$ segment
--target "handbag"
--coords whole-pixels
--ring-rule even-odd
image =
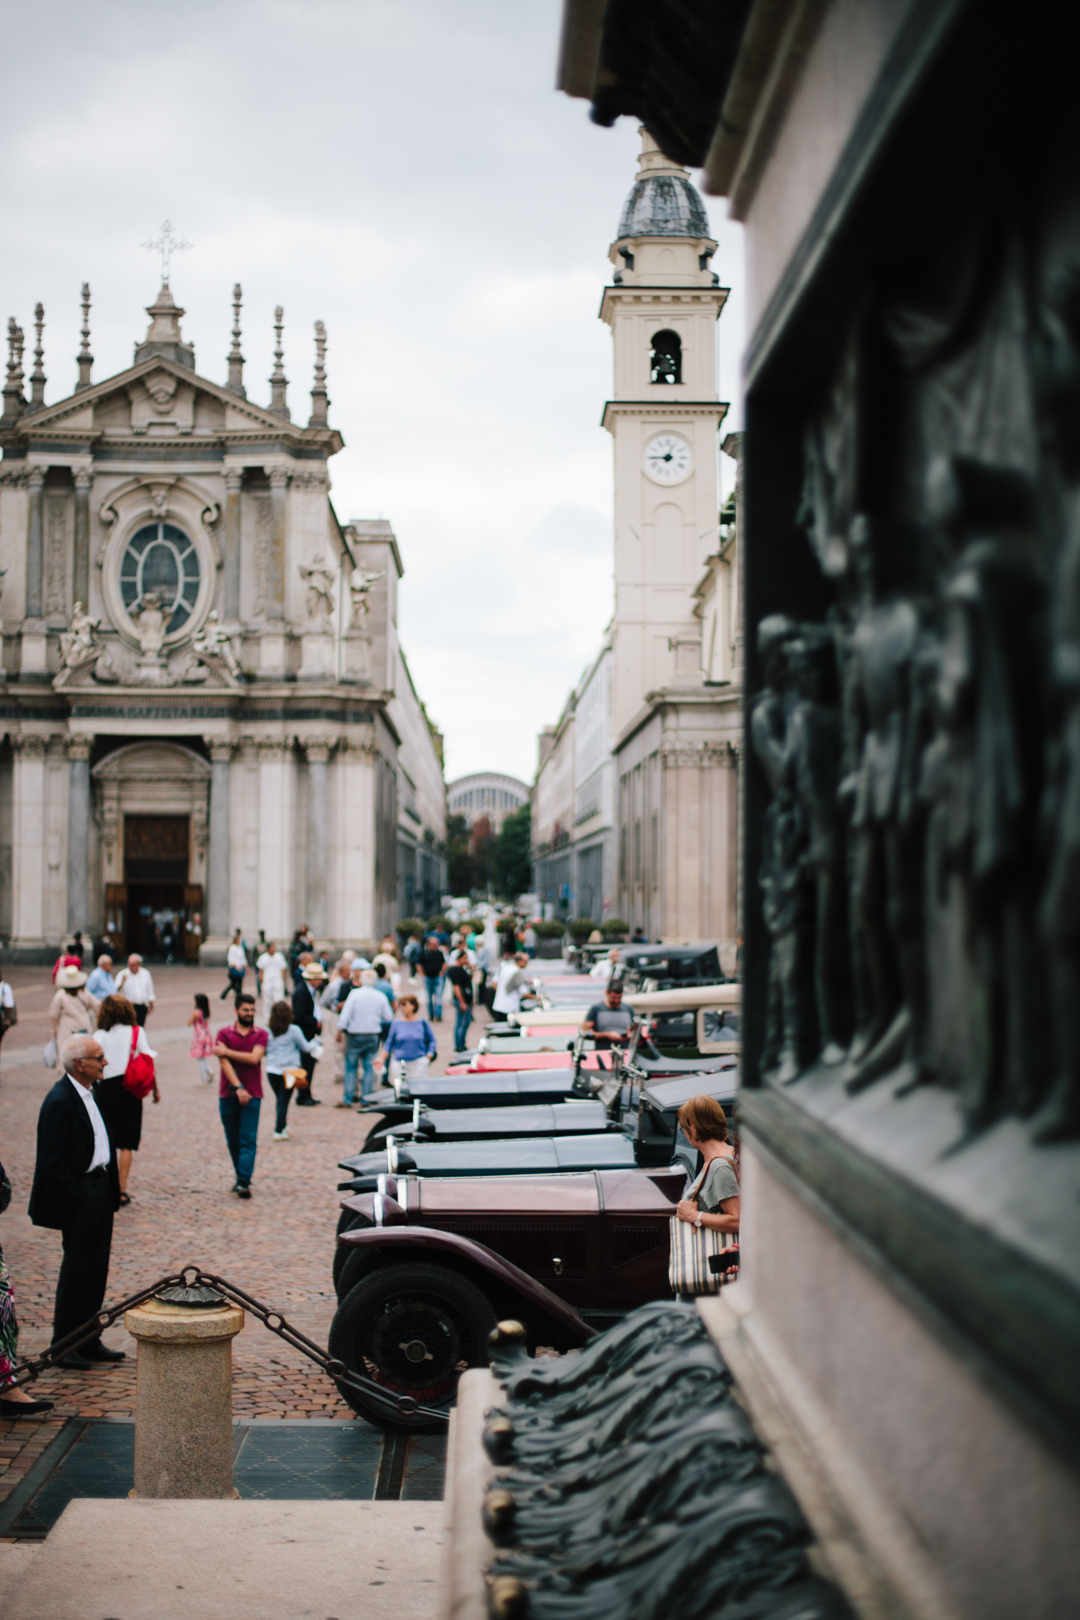
[[[58,1060],[58,1048],[56,1038],[50,1038],[43,1050],[43,1064],[48,1068],[54,1068]]]
[[[738,1246],[738,1235],[705,1227],[698,1228],[693,1223],[680,1220],[678,1216],[672,1216],[670,1222],[669,1282],[673,1292],[680,1296],[695,1296],[718,1293],[722,1286],[733,1279],[730,1272],[714,1273],[709,1262],[725,1249]],[[705,1177],[707,1166],[689,1189],[687,1197],[693,1198]]]
[[[155,1083],[155,1073],[153,1061],[146,1053],[138,1053],[136,1050],[140,1026],[136,1025],[133,1030],[131,1055],[123,1077],[123,1086],[130,1093],[141,1100],[152,1091]]]

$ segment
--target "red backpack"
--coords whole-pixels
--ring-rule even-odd
[[[139,1030],[137,1024],[133,1030],[131,1055],[123,1079],[124,1088],[138,1098],[143,1099],[152,1091],[155,1083],[155,1072],[152,1058],[146,1054],[136,1052]]]

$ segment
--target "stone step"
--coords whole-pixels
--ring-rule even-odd
[[[309,1620],[438,1620],[442,1574],[443,1503],[398,1501],[114,1500],[83,1498],[71,1501],[45,1542],[34,1547],[0,1544],[0,1605],[6,1620]]]

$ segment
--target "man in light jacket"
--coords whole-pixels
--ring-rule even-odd
[[[373,1087],[373,1061],[379,1047],[383,1029],[391,1022],[392,1013],[388,1000],[376,987],[376,975],[372,969],[356,967],[352,974],[352,989],[339,1014],[337,1039],[345,1048],[344,1079],[344,1098],[338,1107],[350,1107],[355,1103],[358,1065],[363,1062],[361,1100],[365,1102]]]

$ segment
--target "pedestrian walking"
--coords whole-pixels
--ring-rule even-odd
[[[478,936],[475,951],[475,961],[478,974],[478,980],[476,988],[476,1000],[481,1005],[488,1009],[491,995],[488,986],[492,971],[492,953],[486,937]]]
[[[433,1021],[441,1021],[444,975],[447,959],[437,937],[434,933],[429,936],[424,950],[420,958],[420,965],[426,986],[428,998],[429,1017]]]
[[[219,999],[224,1000],[230,993],[235,997],[242,989],[248,965],[246,953],[242,942],[241,931],[237,928],[227,951],[227,982]]]
[[[455,1019],[454,1053],[465,1053],[468,1030],[472,1021],[474,990],[467,949],[463,948],[458,951],[454,964],[449,968],[447,975],[454,1001]]]
[[[311,1045],[303,1057],[302,1064],[308,1079],[308,1085],[297,1100],[297,1106],[317,1105],[321,1100],[313,1097],[313,1081],[317,1059],[322,1050],[322,1043],[315,1044],[320,1031],[321,1014],[316,1001],[327,979],[327,974],[321,963],[310,959],[310,952],[309,959],[300,969],[292,997],[292,1016]]]
[[[322,1015],[320,1035],[324,1048],[331,1084],[338,1085],[343,1082],[344,1053],[336,1038],[338,1015],[351,990],[350,971],[349,966],[353,953],[346,951],[335,965],[326,984],[317,998],[317,1004]]]
[[[414,933],[409,936],[404,954],[406,962],[410,970],[411,977],[415,978],[423,948],[420,936]]]
[[[376,959],[373,965],[373,970],[376,976],[375,988],[387,997],[392,1014],[396,1000],[396,991],[388,975],[384,960]]]
[[[313,1043],[305,1037],[299,1025],[293,1021],[293,1012],[289,1002],[281,1000],[270,1010],[269,1041],[266,1052],[267,1078],[276,1100],[274,1140],[288,1140],[287,1117],[289,1104],[295,1090],[304,1091],[295,1085],[295,1072],[304,1068],[303,1058],[311,1055]]]
[[[112,959],[107,953],[98,956],[95,966],[88,978],[86,986],[87,993],[100,1003],[108,996],[114,994],[116,989]]]
[[[120,1189],[119,1205],[125,1208],[131,1201],[127,1188],[133,1153],[140,1147],[144,1099],[125,1086],[125,1076],[133,1057],[139,1052],[153,1061],[157,1054],[150,1048],[145,1031],[138,1023],[134,1006],[122,995],[113,995],[104,1000],[97,1014],[96,1038],[105,1058],[102,1077],[94,1083],[93,1095],[107,1127],[116,1154]],[[153,1103],[161,1102],[156,1076],[152,1088]]]
[[[44,1098],[38,1116],[36,1161],[28,1211],[33,1224],[61,1231],[63,1255],[56,1286],[52,1337],[55,1343],[99,1313],[107,1286],[114,1212],[119,1206],[120,1187],[116,1158],[108,1131],[91,1089],[105,1068],[105,1056],[96,1037],[82,1033],[66,1039],[59,1053],[64,1072]],[[106,1347],[98,1334],[61,1359],[61,1366],[84,1370],[96,1363],[124,1361],[124,1352]]]
[[[272,940],[264,952],[257,958],[256,967],[258,987],[262,997],[264,1018],[268,1021],[270,1009],[274,1003],[285,997],[285,980],[287,965],[286,958]]]
[[[73,944],[67,942],[62,948],[52,970],[52,981],[54,985],[57,983],[58,975],[64,967],[82,968],[82,959],[81,952],[77,953]]]
[[[12,986],[0,976],[0,1043],[8,1029],[14,1026],[18,1020],[17,1009]]]
[[[127,964],[116,977],[115,992],[124,996],[134,1007],[137,1021],[140,1026],[144,1025],[155,1004],[155,992],[151,974],[143,965],[142,956],[133,953],[128,959]]]
[[[210,1083],[212,1079],[210,1060],[213,1054],[214,1040],[210,1027],[210,1010],[208,998],[204,993],[195,993],[194,998],[194,1008],[188,1019],[188,1027],[192,1028],[193,1032],[189,1055],[198,1062],[200,1080],[204,1083]]]
[[[424,1076],[437,1054],[436,1036],[429,1021],[421,1017],[419,999],[414,995],[408,994],[399,998],[398,1013],[386,1033],[384,1047],[377,1060],[380,1066],[386,1060],[389,1064],[389,1079],[414,1080]]]
[[[525,971],[528,965],[528,958],[524,951],[519,951],[514,958],[504,960],[500,966],[492,1006],[493,1013],[497,1020],[505,1021],[520,1010],[521,996],[527,982]]]
[[[256,1155],[258,1126],[262,1095],[261,1063],[269,1042],[268,1031],[255,1026],[256,1001],[254,995],[242,991],[236,998],[234,1023],[219,1030],[213,1052],[220,1062],[219,1110],[228,1149],[236,1175],[233,1190],[241,1199],[249,1199]]]
[[[57,988],[49,1007],[50,1035],[58,1056],[60,1047],[72,1035],[92,1032],[100,1003],[85,990],[86,976],[79,968],[69,965],[60,969],[56,980]],[[50,1067],[57,1061],[55,1056]]]
[[[14,1367],[17,1360],[18,1326],[14,1296],[2,1249],[0,1245],[0,1418],[13,1419],[34,1417],[52,1409],[53,1403],[48,1400],[36,1400],[14,1384]],[[0,1214],[7,1210],[11,1200],[12,1188],[2,1163],[0,1163]]]
[[[353,987],[339,1014],[337,1039],[344,1047],[344,1095],[339,1107],[350,1107],[355,1103],[358,1067],[362,1062],[361,1101],[366,1100],[373,1088],[373,1066],[383,1030],[391,1023],[391,1012],[386,998],[376,987],[376,975],[373,969],[359,967],[354,964],[352,979]]]

